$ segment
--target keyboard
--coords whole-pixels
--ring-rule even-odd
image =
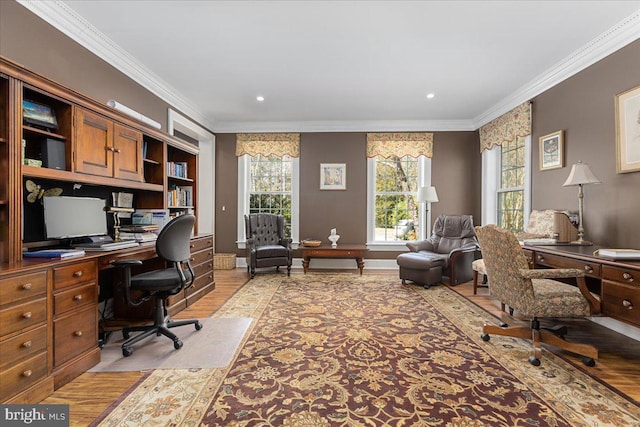
[[[137,240],[124,240],[122,241],[103,243],[94,243],[80,244],[75,246],[75,248],[82,249],[86,251],[109,251],[139,246]]]

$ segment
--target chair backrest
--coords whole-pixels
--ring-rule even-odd
[[[437,253],[449,253],[451,250],[476,244],[477,242],[473,222],[473,217],[470,215],[439,215],[434,224],[432,235],[428,240],[433,244]]]
[[[284,237],[284,216],[275,214],[257,213],[253,214],[245,215],[245,229],[247,238],[253,238],[256,247],[270,245],[277,245]]]
[[[492,296],[496,297],[501,302],[521,311],[526,311],[526,307],[532,307],[535,299],[532,283],[530,279],[525,279],[519,271],[529,269],[528,263],[520,245],[515,235],[512,231],[491,224],[476,228],[476,232],[481,248],[482,254],[490,283],[489,289]]]
[[[156,242],[156,251],[159,256],[167,261],[175,263],[188,261],[191,255],[190,250],[190,240],[195,222],[195,215],[186,214],[177,217],[173,219],[163,227],[158,236]]]

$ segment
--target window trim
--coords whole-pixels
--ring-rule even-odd
[[[407,241],[386,242],[375,240],[375,200],[376,158],[367,158],[367,246],[370,251],[404,251],[408,250],[406,246]],[[431,158],[424,156],[418,156],[418,186],[431,186]],[[427,216],[423,203],[419,204],[419,224],[427,224],[427,227],[419,227],[420,233],[416,240],[424,239],[430,234],[431,214],[432,210],[430,209]]]
[[[250,156],[246,154],[238,158],[238,194],[237,239],[236,244],[239,249],[245,249],[246,245],[244,215],[249,213],[250,179]],[[291,237],[293,241],[292,248],[297,249],[299,241],[299,180],[300,176],[299,169],[299,158],[292,158],[291,209]]]

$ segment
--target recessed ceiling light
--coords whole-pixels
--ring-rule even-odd
[[[428,99],[432,99],[436,96],[435,95],[434,93],[430,93],[426,95],[426,98]]]
[[[258,102],[262,102],[266,99],[262,96],[257,96],[256,99]]]

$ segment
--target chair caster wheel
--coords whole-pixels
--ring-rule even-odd
[[[122,335],[123,333],[123,338],[125,339],[129,339],[130,337],[130,333],[127,331],[123,330]]]
[[[196,321],[195,325],[195,329],[197,330],[201,330],[203,327],[202,323],[198,321]]]
[[[540,362],[541,363],[539,359],[534,357],[535,356],[530,356],[529,359],[529,363],[534,366],[540,366]]]
[[[407,284],[405,279],[402,279],[402,285],[406,285]]]
[[[422,286],[425,288],[423,289],[429,289],[430,287],[430,285],[426,284]]]
[[[127,347],[123,348],[122,349],[122,353],[124,357],[126,357],[130,356],[133,352],[133,350],[131,348]]]
[[[488,342],[490,339],[490,335],[485,333],[481,334],[481,339],[486,342]]]
[[[583,364],[589,367],[592,367],[596,365],[596,363],[594,359],[589,357],[583,357],[582,360]]]
[[[508,324],[503,322],[501,322],[499,326],[503,328],[509,327],[508,326]]]
[[[176,350],[182,348],[183,344],[183,342],[181,340],[177,339],[174,342],[174,347]]]

